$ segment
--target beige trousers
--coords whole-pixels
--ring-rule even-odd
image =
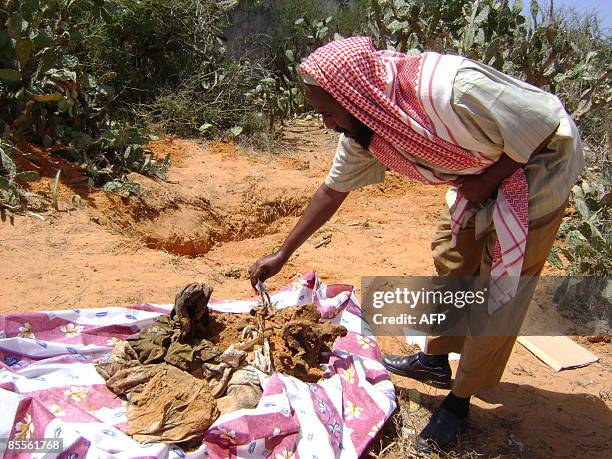
[[[468,397],[485,388],[494,386],[499,383],[517,336],[439,336],[428,337],[424,352],[434,355],[456,352],[461,354],[452,390],[455,395],[461,397]],[[494,249],[496,238],[493,228],[479,239],[475,239],[474,217],[458,234],[456,247],[450,248],[451,236],[450,215],[447,207],[440,218],[435,238],[432,242],[432,251],[434,263],[439,276],[469,276],[488,275],[491,267],[491,255]],[[530,221],[523,267],[521,276],[529,276],[525,282],[521,280],[515,299],[495,313],[505,315],[501,319],[522,323],[536,286],[538,277],[546,261],[560,225],[567,202],[560,208],[540,218]]]

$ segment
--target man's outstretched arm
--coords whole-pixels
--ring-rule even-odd
[[[323,183],[318,189],[314,195],[302,216],[285,241],[279,250],[267,256],[260,258],[253,264],[249,270],[251,284],[254,289],[258,281],[264,281],[278,273],[293,253],[317,230],[333,216],[347,196],[349,192],[341,192],[334,190]]]

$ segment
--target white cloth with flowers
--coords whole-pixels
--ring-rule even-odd
[[[387,373],[379,362],[380,350],[367,325],[360,318],[361,310],[352,285],[325,285],[312,273],[302,277],[286,288],[271,296],[278,308],[313,303],[319,308],[323,318],[344,325],[348,330],[347,336],[336,340],[324,379],[315,384],[307,384],[287,375],[273,374],[256,409],[239,411],[220,417],[205,434],[203,444],[196,450],[187,452],[174,445],[161,444],[141,445],[126,434],[126,403],[107,389],[102,378],[95,370],[93,362],[107,357],[115,342],[136,333],[160,315],[169,313],[173,306],[148,304],[128,307],[20,313],[0,316],[0,406],[4,407],[0,421],[0,438],[31,440],[46,438],[62,440],[61,456],[69,459],[88,458],[142,458],[146,457],[191,458],[264,457],[283,458],[358,458],[396,407],[394,388]],[[247,311],[258,302],[253,300],[211,302],[210,307],[215,310],[238,313]],[[6,450],[4,458],[23,457],[23,453]],[[56,453],[34,454],[30,457],[57,457]]]

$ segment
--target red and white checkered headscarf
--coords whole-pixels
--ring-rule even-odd
[[[458,175],[480,174],[494,162],[480,151],[450,107],[454,76],[463,58],[430,53],[411,56],[389,51],[377,51],[369,37],[353,37],[329,43],[315,51],[300,65],[302,73],[311,77],[339,103],[374,132],[369,148],[372,154],[391,169],[406,177],[428,184],[454,183]],[[523,170],[519,169],[501,184],[494,211],[493,220],[498,239],[492,263],[489,308],[492,312],[515,296],[522,267],[528,230],[527,183]],[[473,207],[459,192],[451,207],[453,243],[459,230],[474,213]]]

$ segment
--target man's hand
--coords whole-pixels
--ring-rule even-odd
[[[277,274],[283,267],[287,260],[279,251],[259,259],[250,267],[249,274],[252,287],[255,289],[258,281],[264,282],[267,279]]]
[[[500,183],[495,183],[486,176],[486,172],[482,174],[460,177],[457,182],[457,186],[459,190],[466,199],[472,203],[477,204],[482,204],[495,193]]]
[[[492,165],[482,173],[477,175],[462,176],[455,182],[459,190],[468,201],[475,204],[481,204],[491,197],[497,190],[503,181],[514,173],[518,169],[524,165],[515,161],[504,153],[497,162]]]

